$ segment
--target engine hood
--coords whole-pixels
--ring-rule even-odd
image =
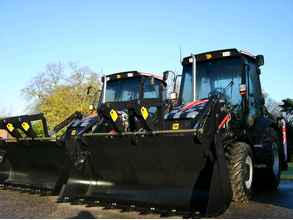
[[[180,106],[170,112],[166,114],[165,113],[164,119],[167,120],[172,120],[191,119],[195,119],[200,113],[206,107],[209,100],[210,99],[203,99],[194,101],[191,102]]]

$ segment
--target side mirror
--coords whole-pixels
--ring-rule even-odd
[[[163,81],[166,81],[167,80],[169,75],[169,71],[165,71],[164,73],[163,71]]]
[[[177,93],[176,92],[172,92],[170,95],[170,99],[172,100],[176,100],[177,98]]]
[[[256,58],[256,63],[259,67],[260,66],[264,65],[264,56],[262,55],[257,55]]]

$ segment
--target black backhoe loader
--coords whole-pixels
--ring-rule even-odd
[[[75,169],[71,169],[68,181],[64,186],[60,195],[59,201],[75,201],[87,197],[88,191],[92,184],[103,184],[103,181],[93,181],[92,164],[89,164],[90,151],[84,149],[80,138],[84,135],[96,133],[109,135],[110,139],[112,135],[117,135],[123,132],[139,131],[161,129],[163,124],[163,117],[166,110],[170,105],[166,98],[167,88],[166,77],[160,77],[152,74],[133,71],[128,72],[122,72],[109,75],[103,78],[103,87],[97,108],[96,120],[89,120],[86,118],[68,128],[65,142],[67,150]],[[110,143],[112,141],[107,139],[105,141]]]
[[[60,201],[80,201],[117,207],[169,214],[176,213],[192,213],[211,216],[217,215],[225,211],[231,201],[246,201],[251,197],[255,184],[260,183],[271,189],[277,189],[280,179],[280,172],[287,167],[287,148],[281,141],[282,134],[280,126],[274,121],[265,108],[260,82],[260,67],[265,62],[262,55],[255,56],[249,53],[235,49],[228,49],[192,55],[183,59],[183,69],[177,105],[172,105],[161,96],[155,101],[148,101],[148,97],[160,90],[159,80],[135,81],[135,75],[126,73],[116,74],[104,79],[104,94],[98,110],[99,120],[95,123],[90,123],[84,130],[82,124],[76,124],[74,135],[69,135],[65,141],[68,150],[75,165],[70,174],[69,180],[60,194]],[[119,85],[119,78],[126,78],[129,82],[127,94],[111,91]],[[134,87],[140,86],[140,93],[134,93]],[[168,75],[166,71],[164,78]]]
[[[16,188],[33,192],[49,193],[58,194],[64,182],[69,162],[64,143],[63,144],[62,139],[56,138],[54,135],[64,128],[68,127],[71,123],[79,121],[82,117],[82,113],[76,112],[52,129],[49,133],[46,119],[42,113],[31,115],[24,115],[6,118],[0,120],[0,129],[5,129],[9,134],[10,138],[0,140],[0,184],[6,187]],[[42,131],[42,135],[39,137],[34,127],[34,123],[41,123]]]
[[[5,129],[9,133],[11,138],[4,140],[0,139],[0,184],[6,187],[15,188],[35,192],[44,192],[48,193],[59,194],[62,187],[67,181],[72,166],[79,162],[81,155],[75,158],[75,153],[67,140],[72,135],[77,135],[80,133],[88,132],[93,124],[104,124],[104,130],[108,132],[106,123],[104,123],[105,118],[99,117],[95,111],[88,115],[82,115],[80,112],[76,112],[52,129],[52,131],[48,131],[47,122],[43,114],[27,115],[5,118],[0,120],[0,129]],[[117,103],[117,108],[135,97],[138,101],[142,103],[146,100],[156,106],[160,109],[161,97],[165,97],[166,83],[163,79],[150,74],[135,71],[123,72],[125,73],[113,74],[103,78],[109,80],[108,88],[105,87],[102,92],[102,99],[107,101],[107,103]],[[41,137],[35,130],[34,123],[40,123],[43,131]],[[152,124],[156,126],[154,115],[159,112],[148,112],[149,120],[152,120]],[[56,137],[56,133],[65,128],[64,134]],[[141,93],[144,85],[145,97]],[[126,103],[131,106],[131,101]],[[95,101],[99,97],[94,97]],[[124,76],[118,78],[115,76]]]
[[[166,214],[179,213],[187,213],[214,216],[224,212],[232,201],[246,201],[251,197],[254,187],[258,183],[275,190],[280,182],[280,171],[287,168],[287,149],[281,140],[286,137],[280,126],[270,115],[265,108],[260,83],[260,67],[265,62],[262,55],[257,56],[234,49],[228,49],[192,55],[183,59],[183,69],[179,95],[175,106],[166,99],[166,85],[167,71],[162,79],[149,74],[139,73],[134,71],[115,74],[104,77],[102,95],[96,114],[86,117],[79,117],[66,122],[67,130],[61,139],[51,138],[44,128],[45,137],[37,138],[31,130],[33,118],[25,120],[26,116],[1,120],[0,126],[8,131],[16,140],[0,140],[0,181],[6,184],[27,185],[39,188],[62,188],[59,196],[61,201],[74,201],[87,202],[128,209],[137,209],[147,212],[158,212]]]

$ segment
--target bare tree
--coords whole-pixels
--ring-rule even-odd
[[[265,105],[267,109],[272,115],[275,118],[277,118],[281,116],[281,111],[280,102],[278,102],[272,98],[271,98],[267,92],[263,91],[263,95],[265,99]]]
[[[59,85],[60,81],[65,78],[64,71],[64,65],[60,62],[56,62],[58,63],[53,63],[47,64],[44,71],[42,71],[34,77],[22,91],[23,94],[29,99],[33,98],[42,99],[49,95],[55,87]]]
[[[27,106],[31,112],[44,112],[51,126],[56,124],[75,111],[79,111],[85,113],[88,111],[88,107],[94,99],[87,95],[87,88],[91,86],[91,89],[97,91],[93,93],[99,96],[98,92],[100,89],[99,75],[86,66],[79,67],[77,63],[72,62],[67,66],[60,62],[55,64],[54,63],[46,65],[45,70],[40,73],[30,81],[26,87],[22,91],[24,95],[34,102]]]

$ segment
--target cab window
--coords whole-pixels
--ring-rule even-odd
[[[144,98],[147,99],[156,99],[160,98],[160,84],[159,80],[151,78],[150,79],[146,79],[144,82]]]

